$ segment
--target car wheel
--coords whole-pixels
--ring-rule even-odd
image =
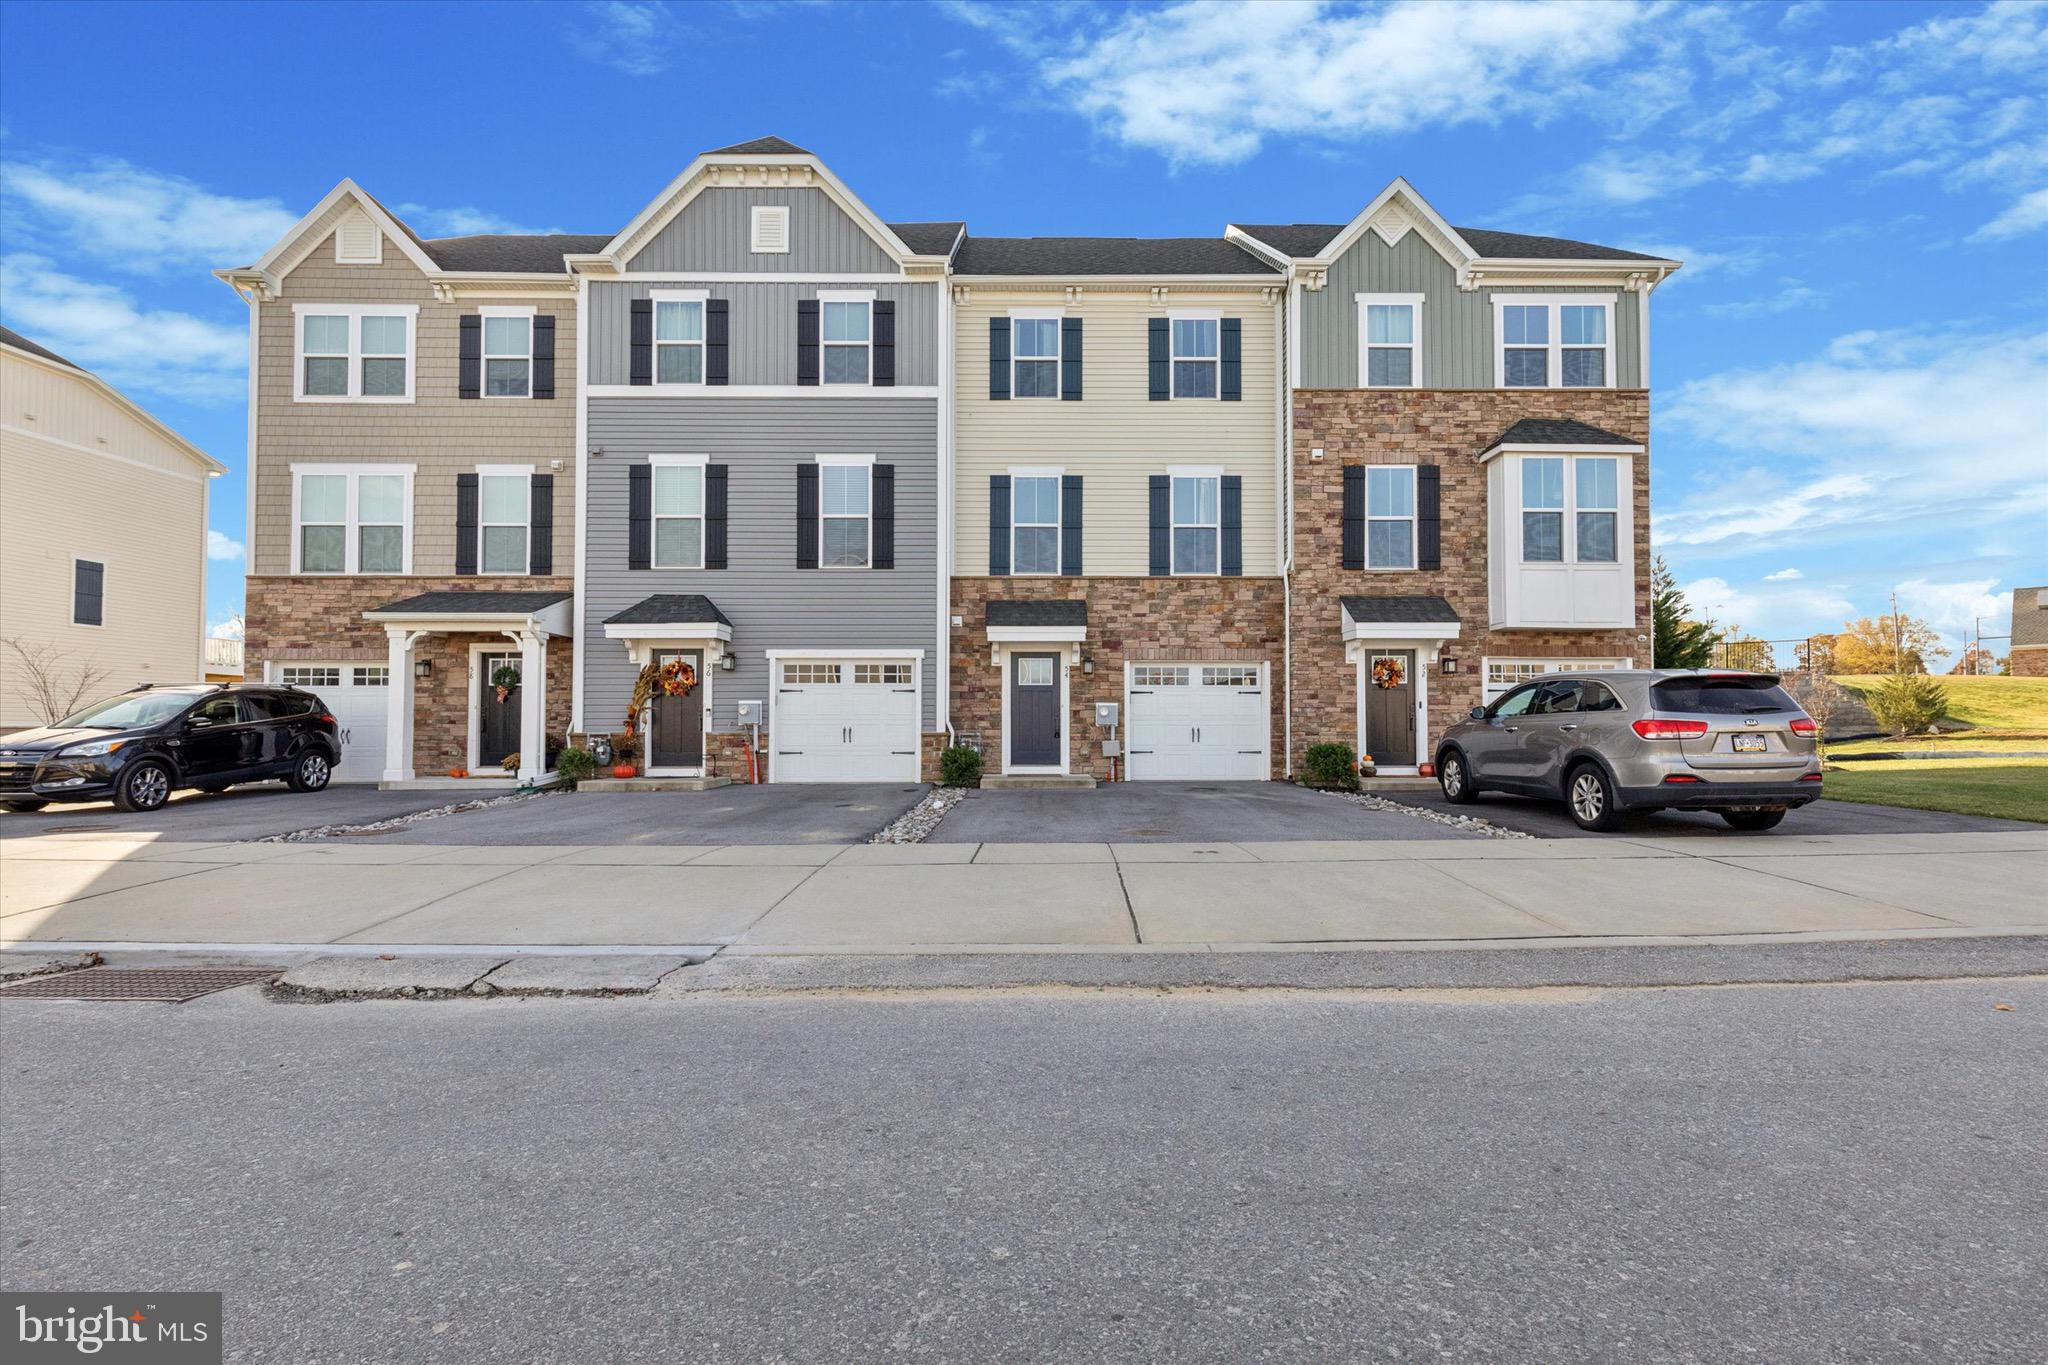
[[[1620,818],[1612,786],[1603,770],[1597,764],[1585,763],[1574,769],[1567,778],[1566,797],[1567,808],[1573,820],[1580,828],[1595,832],[1611,831],[1619,826]]]
[[[1720,814],[1725,821],[1736,830],[1753,832],[1771,829],[1781,823],[1787,813],[1784,808],[1763,809],[1753,808],[1723,809]]]
[[[1477,787],[1473,784],[1467,761],[1461,753],[1451,751],[1443,755],[1438,766],[1438,778],[1445,800],[1453,804],[1468,804],[1474,802],[1478,794]]]
[[[159,762],[140,762],[128,766],[117,781],[113,801],[118,809],[131,813],[155,811],[166,803],[172,790],[171,773]]]
[[[49,803],[41,799],[23,798],[0,801],[0,808],[14,813],[30,813],[44,808]]]
[[[296,792],[315,792],[325,789],[331,778],[331,765],[324,754],[316,750],[303,754],[295,763],[287,779],[288,785]]]

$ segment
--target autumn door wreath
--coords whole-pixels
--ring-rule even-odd
[[[1371,676],[1376,687],[1385,690],[1391,690],[1403,686],[1406,681],[1405,660],[1395,656],[1378,656],[1372,663]]]
[[[699,676],[696,667],[685,659],[676,658],[660,664],[650,663],[644,666],[637,677],[626,717],[626,726],[629,734],[637,729],[640,715],[655,694],[672,697],[688,696],[698,686]]]

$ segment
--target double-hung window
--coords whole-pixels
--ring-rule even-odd
[[[482,356],[484,372],[484,392],[486,396],[529,397],[531,390],[533,308],[486,307],[482,310]]]
[[[1011,318],[1012,334],[1012,393],[1015,398],[1056,398],[1060,397],[1061,317],[1056,314],[1013,314]]]
[[[1422,295],[1359,294],[1360,387],[1413,387],[1420,383],[1419,357]]]
[[[1582,563],[1613,563],[1618,561],[1617,531],[1618,527],[1618,461],[1611,458],[1580,458],[1575,461],[1575,561]]]
[[[656,384],[700,385],[705,382],[705,302],[708,295],[702,292],[656,291],[651,296],[653,306],[654,380]]]
[[[1406,570],[1415,568],[1416,472],[1414,466],[1369,466],[1367,472],[1367,568],[1372,569]]]
[[[415,305],[362,305],[305,303],[294,305],[296,343],[294,400],[318,402],[412,402],[414,338],[417,309]]]
[[[1171,481],[1171,572],[1177,575],[1215,575],[1220,573],[1220,496],[1221,474],[1202,473],[1173,474]]]
[[[704,465],[699,461],[657,456],[652,459],[652,564],[654,568],[695,569],[703,567],[704,523]]]
[[[1201,316],[1172,316],[1169,321],[1170,347],[1171,394],[1173,398],[1217,399],[1220,395],[1220,318],[1214,315]]]
[[[819,457],[821,506],[820,529],[821,545],[820,564],[824,567],[867,567],[871,558],[871,462],[864,460],[823,456]]]
[[[376,466],[294,465],[294,519],[293,572],[304,574],[402,574],[410,570],[410,515],[413,466],[407,465]]]
[[[531,470],[523,466],[479,467],[479,571],[485,574],[526,574],[529,564],[531,497]]]
[[[1560,457],[1523,457],[1522,468],[1523,562],[1536,563],[1612,564],[1619,562],[1619,460],[1609,457],[1582,457],[1571,459]]]
[[[826,385],[866,385],[870,383],[872,294],[843,291],[820,291],[821,350],[820,361],[821,382]]]
[[[1548,387],[1603,388],[1615,383],[1612,347],[1614,295],[1587,295],[1548,296],[1496,295],[1494,301],[1498,341],[1497,382],[1500,387]]]
[[[1058,472],[1024,472],[1012,471],[1012,572],[1019,575],[1032,574],[1052,575],[1060,572],[1060,511],[1061,479]]]
[[[1564,562],[1565,459],[1558,457],[1526,458],[1522,462],[1523,561],[1535,563]]]

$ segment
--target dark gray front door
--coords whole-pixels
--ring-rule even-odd
[[[1059,656],[1055,654],[1019,654],[1011,656],[1010,701],[1010,765],[1022,767],[1059,767],[1062,758],[1060,711]]]
[[[508,667],[516,673],[522,665],[518,653],[492,653],[479,656],[477,685],[478,729],[476,765],[479,771],[500,767],[505,757],[518,752],[523,693],[519,686],[512,687],[501,702],[493,679],[500,669]]]
[[[1379,651],[1368,655],[1365,683],[1366,749],[1373,762],[1381,766],[1410,766],[1416,762],[1413,663],[1413,651]],[[1377,675],[1384,662],[1390,662],[1397,671],[1398,685],[1383,688]]]
[[[703,759],[703,672],[701,651],[663,651],[656,654],[655,661],[661,663],[681,657],[697,671],[699,685],[686,696],[673,697],[657,692],[651,703],[652,715],[651,767],[693,768],[701,766]]]

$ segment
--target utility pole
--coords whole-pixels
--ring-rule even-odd
[[[1891,619],[1895,641],[1895,655],[1894,672],[1903,672],[1902,641],[1902,632],[1898,609],[1896,589],[1890,593]]]

